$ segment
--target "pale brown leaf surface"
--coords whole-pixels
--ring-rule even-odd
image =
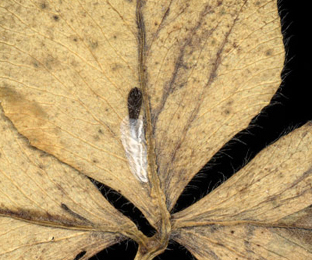
[[[40,5],[28,7],[39,15],[25,16],[26,8],[6,7],[5,11],[14,19],[14,28],[6,32],[6,50],[15,56],[5,66],[7,88],[2,88],[2,95],[7,97],[3,102],[4,109],[21,133],[28,137],[32,145],[48,152],[95,179],[119,191],[138,206],[154,225],[158,214],[151,215],[149,211],[157,212],[157,207],[149,198],[149,187],[140,185],[129,172],[126,159],[121,145],[119,129],[121,121],[126,115],[126,96],[130,88],[139,84],[136,74],[138,44],[135,37],[135,4],[123,3],[123,13],[116,12],[120,2],[114,2],[115,8],[104,2],[99,8],[95,5],[50,4],[40,11]],[[148,2],[141,8],[145,20],[146,48],[146,67],[150,68],[147,74],[147,87],[151,103],[152,124],[154,128],[158,173],[166,195],[167,206],[170,210],[186,184],[216,151],[238,131],[247,126],[250,121],[270,99],[280,83],[279,73],[284,59],[284,52],[276,1],[242,1],[238,4],[228,1],[211,3],[207,2]],[[29,115],[33,120],[15,111],[23,110],[30,99]],[[29,45],[24,44],[29,35],[34,35]],[[34,71],[41,74],[40,80],[34,76]],[[117,47],[116,42],[123,42],[124,46]],[[9,18],[5,20],[7,24],[13,23]],[[16,30],[24,33],[15,34]],[[146,197],[144,201],[137,198]]]
[[[199,260],[212,260],[216,259],[229,260],[261,259],[288,260],[296,259],[301,260],[311,259],[312,255],[311,246],[311,230],[301,230],[271,227],[263,227],[250,224],[245,225],[229,226],[210,226],[205,228],[201,227],[184,228],[175,240],[183,245]]]
[[[125,1],[102,2],[90,1],[83,4],[78,1],[62,2],[24,1],[20,4],[10,1],[5,1],[1,3],[2,27],[2,46],[3,54],[1,66],[3,84],[0,90],[0,97],[5,114],[10,118],[20,133],[26,136],[32,145],[55,156],[62,161],[98,181],[104,183],[124,195],[141,209],[148,220],[154,225],[160,218],[157,204],[151,199],[156,196],[149,185],[139,183],[130,172],[127,159],[120,138],[120,123],[127,115],[127,96],[130,89],[139,84],[137,75],[138,57],[136,18],[136,4]]]
[[[271,98],[273,94],[280,85],[280,73],[284,60],[284,50],[276,1],[195,1],[148,1],[143,8],[146,23],[147,53],[146,62],[148,70],[148,88],[151,98],[152,114],[156,144],[156,150],[158,173],[166,195],[166,201],[168,209],[172,209],[181,192],[190,180],[205,164],[233,135],[247,126],[249,122]]]
[[[115,243],[122,233],[136,229],[135,225],[107,202],[95,186],[85,176],[47,154],[29,146],[28,141],[17,133],[9,120],[3,116],[2,110],[0,125],[1,130],[0,147],[0,214],[0,233],[1,241],[7,241],[1,244],[0,251],[0,259],[20,259],[17,255],[24,255],[26,259],[30,259],[37,255],[43,254],[49,260],[57,250],[58,259],[72,259],[82,250],[90,249],[87,255],[91,256],[98,250]],[[89,245],[90,241],[95,244],[95,249]],[[63,250],[65,244],[69,247]]]
[[[95,233],[83,231],[60,229],[37,225],[9,218],[1,217],[0,220],[0,238],[1,242],[0,247],[0,260],[8,260],[6,259],[14,260],[45,259],[52,259],[73,260],[79,253],[86,251],[86,254],[79,260],[84,260],[88,259],[97,252],[121,240],[116,235],[111,233]]]
[[[270,257],[276,252],[281,254],[294,253],[297,246],[299,257],[311,254],[309,238],[311,231],[307,220],[311,214],[307,208],[311,199],[311,181],[308,162],[311,157],[307,144],[311,138],[310,126],[306,126],[263,152],[250,164],[216,190],[194,205],[170,218],[169,213],[185,186],[198,171],[233,135],[247,126],[250,121],[270,100],[281,82],[280,74],[284,60],[284,50],[276,1],[253,0],[187,1],[43,1],[5,1],[0,4],[0,40],[1,48],[0,71],[0,100],[3,111],[0,147],[1,157],[0,210],[2,227],[0,235],[7,237],[10,232],[36,231],[23,239],[22,243],[0,248],[4,258],[27,254],[29,259],[41,254],[42,259],[56,258],[41,251],[52,252],[48,245],[58,248],[57,258],[73,257],[82,250],[88,251],[84,259],[127,236],[140,243],[136,260],[151,259],[165,250],[170,238],[174,238],[189,249],[199,259],[218,256],[225,259],[252,255],[246,243],[259,244],[251,257],[261,256]],[[128,118],[127,94],[134,86],[142,90],[143,102],[141,113],[144,123],[148,162],[147,182],[141,181],[133,175],[122,142],[121,123]],[[133,224],[106,201],[86,176],[90,177],[118,191],[138,207],[157,232],[152,238],[145,237]],[[249,237],[242,241],[227,235],[232,231],[239,238],[248,233]],[[276,242],[266,247],[268,237]],[[52,232],[57,240],[49,239]]]
[[[241,170],[211,193],[190,207],[173,215],[173,229],[177,229],[176,234],[176,240],[185,246],[199,259],[258,259],[262,258],[267,259],[312,259],[312,212],[311,208],[312,194],[312,151],[310,147],[312,139],[312,124],[309,123],[284,137],[274,144],[266,148]]]

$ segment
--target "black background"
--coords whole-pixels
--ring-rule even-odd
[[[185,193],[179,199],[174,211],[178,211],[188,206],[196,201],[227,179],[244,165],[248,160],[253,158],[259,151],[282,135],[312,119],[311,100],[309,93],[311,88],[310,79],[312,75],[311,56],[311,41],[309,38],[312,30],[308,5],[309,1],[279,0],[279,8],[282,19],[282,29],[284,36],[284,42],[287,42],[286,47],[287,56],[284,70],[282,74],[283,82],[281,86],[269,106],[264,108],[260,115],[253,119],[249,127],[245,130],[237,134],[234,139],[224,146],[200,172],[199,176],[194,178],[191,182]],[[137,247],[136,243],[132,241],[125,241],[102,251],[90,259],[94,260],[105,259],[105,260],[122,259],[127,260],[134,259],[136,253]],[[111,203],[124,212],[131,211],[134,219],[142,231],[148,234],[152,232],[148,227],[136,209],[131,205],[127,204],[125,200],[121,199],[119,195],[109,191],[108,187],[98,186],[102,188],[102,192],[109,199]],[[169,259],[192,259],[191,254],[184,248],[177,243],[171,242],[167,250],[161,255],[156,258],[164,260]],[[119,202],[115,202],[118,198]]]

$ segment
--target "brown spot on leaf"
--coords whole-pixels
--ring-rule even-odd
[[[99,135],[94,135],[93,138],[95,141],[99,141],[100,139]]]
[[[228,101],[227,104],[228,106],[232,105],[234,101],[232,99]]]
[[[122,65],[118,63],[113,63],[111,67],[112,71],[116,71],[121,69],[122,67]]]
[[[58,184],[56,184],[57,189],[63,193],[64,194],[66,194],[66,192],[62,186]],[[63,173],[66,174],[66,172]]]
[[[94,40],[90,40],[89,42],[89,46],[93,49],[94,49],[98,48],[99,44],[98,41]]]
[[[271,56],[273,52],[272,49],[270,49],[266,51],[265,54],[267,56]]]
[[[32,63],[35,68],[38,68],[39,67],[39,63],[36,61],[35,61]]]
[[[57,15],[53,15],[53,20],[55,21],[59,21],[59,16]]]
[[[12,113],[14,113],[13,117],[24,117],[27,112],[28,117],[29,116],[34,117],[35,120],[37,118],[44,121],[45,118],[47,118],[47,114],[45,112],[37,102],[28,100],[21,94],[17,92],[16,92],[14,88],[9,86],[5,86],[5,87],[0,88],[0,98],[2,99],[4,108],[7,106],[13,107],[15,109],[12,109]],[[40,123],[38,119],[38,125],[43,125],[44,122]]]
[[[55,69],[60,63],[59,60],[52,55],[50,54],[48,54],[45,59],[44,64],[49,70]]]
[[[27,138],[30,144],[34,149],[38,148],[42,150],[49,150],[49,152],[54,152],[61,149],[61,144],[59,140],[59,133],[60,129],[54,125],[49,122],[49,116],[42,106],[34,100],[29,100],[22,92],[18,92],[14,87],[9,85],[5,85],[4,87],[0,87],[0,94],[1,104],[4,111],[5,115],[9,117],[12,122],[19,132],[24,135],[27,134]],[[46,132],[43,126],[50,127],[51,131],[48,137]],[[58,145],[51,145],[51,137]]]
[[[212,225],[210,228],[210,232],[213,233],[216,231],[218,231],[219,227],[215,225]]]
[[[48,6],[46,2],[43,2],[39,5],[42,10],[46,9]]]
[[[309,132],[306,132],[302,133],[301,137],[304,138],[308,133]]]
[[[226,115],[230,114],[230,110],[229,109],[225,109],[227,110],[224,110],[224,112]]]

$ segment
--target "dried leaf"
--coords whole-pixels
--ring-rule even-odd
[[[175,239],[186,247],[199,259],[312,259],[312,212],[311,208],[312,194],[312,152],[309,146],[312,140],[312,124],[309,123],[303,127],[282,138],[274,144],[266,148],[247,165],[215,190],[199,201],[188,208],[174,215],[173,227],[176,233]]]
[[[82,256],[81,260],[87,259],[97,252],[115,243],[120,241],[115,234],[109,233],[103,233],[99,235],[95,233],[74,230],[58,229],[40,225],[36,225],[22,221],[17,220],[10,218],[0,217],[1,234],[0,237],[2,242],[0,246],[0,259],[24,260],[37,258],[40,259],[59,259],[70,260],[77,259],[76,256]]]
[[[135,225],[107,202],[88,178],[47,154],[30,147],[27,140],[19,135],[7,118],[1,113],[0,126],[1,130],[0,147],[0,189],[1,199],[0,203],[1,241],[7,241],[0,245],[0,259],[20,259],[21,254],[26,260],[42,254],[46,258],[71,259],[81,251],[88,251],[87,256],[91,256],[99,250],[121,239],[121,234],[136,229]]]
[[[120,126],[122,121],[127,115],[127,96],[130,89],[138,85],[137,67],[138,65],[135,14],[136,5],[127,1],[111,3],[104,1],[98,4],[91,2],[83,4],[78,1],[65,2],[61,4],[57,2],[25,1],[21,4],[9,1],[4,1],[2,11],[3,36],[5,40],[2,47],[4,51],[2,73],[3,85],[0,91],[1,102],[6,115],[10,118],[19,132],[28,138],[30,144],[55,156],[60,160],[98,181],[107,185],[121,193],[140,208],[153,226],[160,219],[158,205],[154,203],[152,198],[157,196],[149,185],[137,181],[130,171],[121,140]]]
[[[284,51],[276,1],[253,0],[185,1],[120,1],[12,1],[6,0],[1,3],[0,27],[1,49],[0,71],[1,133],[0,148],[0,207],[1,235],[6,239],[23,234],[28,235],[0,247],[0,258],[7,259],[40,257],[44,259],[86,259],[98,251],[127,237],[137,241],[139,248],[136,259],[151,259],[165,250],[171,237],[187,247],[199,259],[217,256],[227,259],[228,249],[221,248],[226,239],[231,253],[237,249],[239,258],[251,254],[246,242],[265,245],[265,237],[284,237],[271,244],[270,252],[278,252],[285,255],[284,246],[293,243],[289,248],[300,247],[304,256],[304,249],[310,250],[309,204],[311,184],[306,158],[310,156],[307,146],[310,126],[306,126],[265,151],[247,167],[215,191],[193,206],[170,217],[169,213],[185,186],[205,163],[236,133],[246,127],[250,121],[270,100],[281,82],[280,74],[284,60]],[[138,207],[157,232],[152,238],[141,233],[132,222],[109,204],[87,177],[105,184],[123,195]],[[245,241],[230,237],[229,230],[241,237],[246,233],[250,234]],[[276,184],[266,192],[268,182]],[[221,235],[210,238],[211,231]],[[295,174],[277,174],[279,170]],[[286,143],[287,150],[278,149]],[[243,176],[244,180],[239,183],[235,181]],[[255,254],[262,255],[260,248]]]
[[[171,1],[168,7],[168,1],[156,2],[148,0],[142,12],[154,14],[146,16],[146,32],[152,31],[147,37],[147,55],[146,60],[148,71],[148,90],[150,94],[156,147],[158,171],[166,196],[166,202],[169,209],[173,207],[177,199],[184,188],[191,179],[206,163],[234,134],[248,126],[250,121],[270,100],[280,83],[280,73],[284,60],[284,50],[276,1],[184,1]],[[155,32],[151,29],[156,22],[158,28]],[[167,10],[164,14],[160,10]]]

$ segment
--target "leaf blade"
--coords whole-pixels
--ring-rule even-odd
[[[257,259],[261,258],[268,259],[298,259],[302,260],[311,258],[312,254],[312,249],[310,241],[311,237],[311,229],[307,230],[297,229],[296,228],[288,230],[285,228],[262,227],[257,225],[247,224],[248,225],[226,226],[220,226],[216,225],[187,228],[182,230],[175,236],[175,240],[183,245],[199,260],[204,259]]]
[[[48,251],[51,256],[56,252],[60,259],[72,259],[82,247],[88,250],[87,255],[91,256],[96,253],[98,249],[108,246],[122,238],[124,233],[134,238],[137,231],[136,226],[108,203],[88,178],[52,157],[34,148],[30,147],[26,139],[18,134],[9,120],[5,118],[1,110],[1,116],[0,125],[1,129],[0,150],[0,207],[1,237],[7,243],[2,243],[0,249],[0,259],[20,259],[20,254],[31,259],[42,253],[46,256]],[[56,244],[58,239],[64,243],[70,243],[72,247]],[[66,236],[72,237],[67,240]]]
[[[122,240],[121,239],[120,235],[109,233],[99,233],[95,232],[59,229],[43,226],[35,225],[14,219],[10,219],[3,217],[0,218],[1,233],[0,237],[2,241],[6,241],[6,243],[1,243],[0,248],[0,259],[33,259],[37,257],[44,259],[74,259],[76,255],[82,252],[86,252],[83,259],[88,259],[85,257],[90,257],[99,251]]]
[[[246,127],[250,121],[270,100],[281,82],[280,75],[284,60],[284,50],[276,1],[240,1],[236,3],[229,1],[207,1],[201,2],[191,1],[180,3],[163,1],[161,5],[150,2],[145,5],[145,10],[154,14],[148,16],[146,23],[151,33],[147,36],[147,68],[151,67],[156,68],[148,72],[148,82],[150,90],[156,149],[158,169],[162,187],[166,194],[168,210],[172,208],[184,188],[190,180],[215,153],[236,133]]]
[[[311,238],[312,234],[311,212],[312,190],[311,163],[312,153],[309,147],[312,138],[311,123],[307,123],[306,125],[281,138],[274,144],[266,148],[261,152],[247,165],[215,190],[199,201],[188,208],[175,214],[173,228],[177,234],[177,241],[186,246],[190,245],[190,250],[200,259],[220,254],[220,245],[230,244],[233,249],[226,249],[228,256],[223,254],[224,259],[230,259],[236,257],[234,248],[240,252],[239,257],[264,257],[278,259],[286,258],[309,259],[312,254]],[[199,248],[196,244],[206,243],[212,246],[211,251]],[[189,236],[194,236],[194,242],[190,242]],[[253,245],[253,249],[249,250],[246,245]],[[261,245],[265,250],[258,248],[257,243]],[[230,237],[235,233],[240,235]]]
[[[127,108],[127,97],[130,89],[139,85],[137,72],[138,56],[136,17],[136,4],[125,1],[101,2],[99,7],[91,1],[83,5],[79,2],[47,3],[27,1],[21,5],[14,3],[5,3],[2,9],[5,40],[1,43],[6,53],[11,53],[10,57],[5,56],[1,67],[3,87],[0,88],[0,100],[6,116],[10,118],[20,133],[26,137],[32,145],[54,156],[90,177],[109,186],[122,194],[136,205],[154,227],[161,217],[158,203],[155,203],[153,185],[142,183],[131,173],[126,155],[121,140],[120,126],[124,118],[128,117]]]

